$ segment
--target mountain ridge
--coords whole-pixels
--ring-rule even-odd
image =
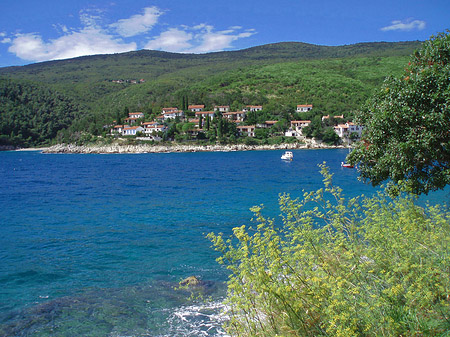
[[[14,66],[0,67],[0,74],[10,73],[19,70],[43,67],[48,66],[69,64],[100,59],[114,61],[115,58],[130,57],[149,57],[173,59],[175,58],[182,59],[202,60],[206,58],[213,58],[226,55],[236,55],[243,56],[252,59],[251,54],[259,52],[275,51],[306,52],[306,57],[305,54],[293,56],[292,54],[278,54],[286,58],[313,59],[353,56],[357,55],[362,56],[371,56],[372,54],[389,51],[389,56],[392,56],[393,47],[396,46],[400,50],[411,50],[411,48],[419,47],[422,41],[378,42],[363,42],[352,44],[335,46],[319,45],[292,41],[290,42],[279,42],[266,44],[233,51],[223,51],[200,54],[186,53],[179,53],[163,51],[142,49],[140,50],[121,53],[88,55],[68,59],[44,61],[21,66]],[[288,49],[287,46],[292,46],[297,47]],[[364,52],[357,50],[365,48]],[[342,55],[347,51],[348,55]],[[323,53],[323,56],[318,54]]]

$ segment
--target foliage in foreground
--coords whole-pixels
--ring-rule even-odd
[[[418,207],[411,196],[402,196],[392,200],[382,193],[370,198],[343,199],[340,188],[332,185],[331,175],[323,164],[324,188],[305,194],[302,200],[292,200],[288,194],[280,195],[280,207],[284,226],[280,228],[261,214],[261,207],[253,207],[257,228],[234,227],[234,237],[227,239],[222,235],[208,234],[215,247],[222,255],[217,261],[226,265],[231,272],[228,284],[228,298],[230,320],[226,327],[232,336],[392,336],[443,335],[450,332],[450,213],[437,206]]]
[[[439,34],[424,43],[422,48],[411,56],[409,64],[401,76],[387,78],[382,87],[373,97],[363,112],[357,116],[358,123],[365,125],[364,139],[349,156],[348,161],[359,165],[362,178],[377,185],[386,180],[390,180],[395,184],[402,185],[417,194],[424,193],[445,187],[450,183],[450,134],[449,130],[450,116],[450,31]]]

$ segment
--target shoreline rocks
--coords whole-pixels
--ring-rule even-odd
[[[183,144],[163,145],[152,145],[148,144],[134,145],[122,145],[118,144],[100,145],[86,145],[60,144],[49,147],[42,150],[43,153],[63,153],[86,154],[123,154],[156,153],[194,152],[221,152],[244,151],[269,150],[282,150],[305,149],[325,149],[346,148],[343,146],[330,146],[318,143],[300,144],[296,142],[291,144],[265,145],[247,145],[243,144],[227,145],[187,145]]]

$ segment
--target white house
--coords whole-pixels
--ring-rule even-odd
[[[111,130],[111,134],[122,134],[124,125],[115,125]]]
[[[206,107],[203,105],[189,105],[188,108],[191,112],[197,112],[204,111],[202,110]]]
[[[167,109],[165,112],[163,108],[163,115],[165,120],[170,119],[174,119],[177,117],[184,117],[184,112],[175,108],[169,108],[172,110]]]
[[[296,132],[296,131],[291,128],[286,131],[285,132],[285,137],[296,137],[300,135]]]
[[[240,122],[243,121],[246,115],[247,114],[243,111],[238,111],[236,112],[226,112],[222,114],[223,117],[228,119],[229,120]]]
[[[243,111],[248,112],[250,111],[251,112],[261,111],[263,108],[263,107],[259,105],[257,106],[248,105],[250,106],[246,106],[243,110]]]
[[[238,132],[239,130],[240,135],[245,135],[249,137],[255,137],[255,132],[256,126],[254,125],[250,126],[237,126]]]
[[[144,128],[144,133],[148,136],[152,134],[158,132],[163,131],[167,128],[165,126],[156,122],[146,122],[148,123],[143,123],[142,125]]]
[[[310,111],[313,107],[313,105],[297,105],[296,112],[306,112]]]
[[[129,118],[125,118],[124,121],[125,124],[129,124],[132,125],[136,123],[136,121],[140,118],[132,117],[127,117]]]
[[[196,112],[195,114],[197,118],[200,118],[201,115],[203,119],[204,118],[208,117],[212,120],[214,117],[215,112],[213,111],[199,111],[201,112]]]
[[[140,112],[132,112],[134,113],[129,113],[129,117],[132,118],[144,118],[144,113]]]
[[[171,107],[167,108],[163,108],[162,110],[162,114],[174,112],[178,111],[178,108],[174,107]]]
[[[356,133],[358,136],[358,138],[360,138],[363,130],[363,126],[359,125],[355,125],[355,124],[351,122],[348,122],[344,124],[338,124],[338,125],[334,127],[335,132],[337,133],[340,138],[349,138],[352,133]]]
[[[144,132],[144,128],[140,126],[131,126],[125,125],[122,132],[122,135],[127,136],[134,136],[139,132]]]
[[[264,123],[258,124],[257,125],[258,128],[269,128],[274,126],[278,121],[265,121]]]
[[[124,124],[129,124],[131,125],[136,123],[138,119],[144,118],[144,114],[141,112],[132,112],[134,113],[129,113],[129,117],[124,119]]]
[[[299,120],[297,121],[291,121],[291,129],[297,133],[297,135],[302,135],[302,131],[303,129],[311,124],[311,121],[309,120]]]
[[[229,106],[215,106],[214,109],[214,111],[218,111],[223,113],[225,112],[229,112],[230,108]]]

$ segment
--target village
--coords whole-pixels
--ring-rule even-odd
[[[120,125],[111,125],[110,134],[116,136],[130,136],[145,140],[161,141],[163,135],[168,129],[170,124],[174,122],[182,122],[189,123],[188,128],[183,129],[183,133],[193,138],[202,139],[198,136],[209,130],[214,120],[220,118],[236,125],[236,130],[239,137],[246,137],[255,138],[258,129],[269,129],[275,126],[279,122],[276,120],[270,120],[252,125],[246,125],[246,118],[249,113],[262,111],[264,106],[258,105],[250,105],[246,106],[240,111],[230,111],[230,106],[215,106],[213,111],[205,111],[205,105],[188,105],[189,114],[196,116],[190,119],[184,111],[175,107],[163,108],[162,113],[151,121],[145,121],[144,113],[140,112],[130,112]],[[361,137],[363,126],[357,125],[350,121],[346,121],[332,126],[341,143],[345,143],[349,144]],[[293,137],[299,140],[304,140],[306,137],[304,130],[311,125],[311,120],[292,120],[287,128],[280,133],[285,137]],[[312,111],[314,105],[308,104],[297,105],[296,110],[299,113]],[[345,121],[343,115],[331,116],[325,114],[322,118],[322,122],[330,118],[337,121]]]

